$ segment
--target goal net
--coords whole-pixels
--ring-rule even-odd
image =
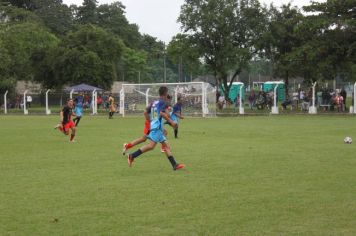
[[[189,83],[162,83],[144,84],[123,84],[120,93],[120,112],[123,116],[134,115],[142,115],[146,107],[153,101],[159,99],[158,91],[161,86],[165,86],[167,87],[172,98],[171,106],[173,106],[177,101],[178,97],[182,97],[183,103],[182,114],[189,116],[197,116],[208,117],[216,115],[216,89],[209,84],[202,82],[191,82]]]

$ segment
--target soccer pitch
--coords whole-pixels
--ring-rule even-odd
[[[168,127],[168,139],[172,147],[175,158],[188,166],[185,170],[173,171],[168,161],[158,148],[134,161],[132,169],[128,167],[126,158],[121,155],[122,144],[142,135],[144,118],[127,118],[115,117],[112,121],[102,116],[96,117],[84,116],[77,130],[77,143],[70,144],[67,137],[52,128],[60,118],[55,116],[0,116],[0,235],[356,235],[356,143],[349,145],[342,143],[345,136],[356,138],[356,127],[355,116],[270,116],[200,119],[188,119],[182,120],[178,139],[174,139],[172,129]]]

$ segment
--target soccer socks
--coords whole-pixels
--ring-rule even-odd
[[[76,118],[72,120],[75,122],[75,126],[79,126],[78,125],[80,121],[81,117],[76,117]]]
[[[173,156],[169,156],[168,159],[170,162],[173,168],[177,165],[177,164]]]
[[[125,146],[126,149],[129,149],[133,147],[134,146],[130,143],[127,143]]]
[[[177,128],[173,130],[175,131],[174,132],[175,138],[178,138],[177,134],[178,136],[178,128]]]
[[[136,158],[142,154],[142,152],[139,148],[138,150],[131,154],[129,155],[133,158]]]

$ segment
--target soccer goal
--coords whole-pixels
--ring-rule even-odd
[[[165,86],[167,87],[172,98],[171,104],[174,105],[179,97],[183,98],[183,108],[182,110],[184,115],[193,116],[211,117],[216,115],[216,89],[208,83],[200,82],[192,82],[188,83],[164,83],[142,84],[123,84],[120,93],[120,113],[122,116],[135,115],[142,115],[146,107],[153,101],[159,99],[158,91],[161,86]]]

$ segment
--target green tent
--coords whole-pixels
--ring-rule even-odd
[[[235,100],[239,97],[240,93],[240,90],[241,86],[245,85],[241,82],[233,82],[233,83],[230,89],[229,94],[229,98],[233,101],[237,101]],[[242,89],[242,99],[245,100],[245,89]],[[222,93],[223,95],[223,91],[224,91],[222,87],[221,88]]]
[[[268,81],[263,84],[263,90],[264,92],[268,92],[272,90],[274,93],[274,88],[278,85],[277,91],[278,101],[284,102],[285,100],[285,83],[281,81]]]

